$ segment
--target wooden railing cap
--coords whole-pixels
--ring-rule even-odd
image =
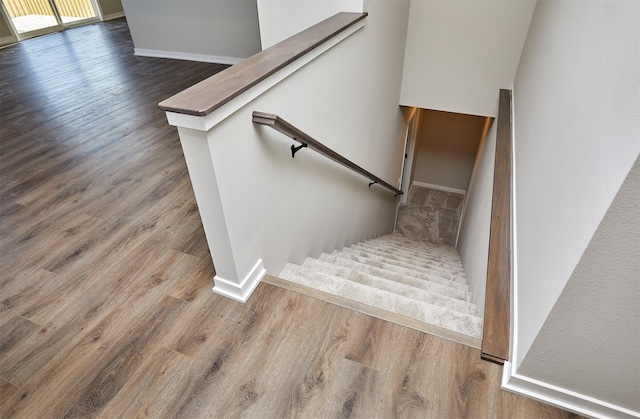
[[[200,116],[206,116],[276,72],[367,16],[367,13],[353,13],[341,12],[311,27],[208,78],[161,102],[158,106],[165,111]]]

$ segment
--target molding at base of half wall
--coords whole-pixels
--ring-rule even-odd
[[[134,48],[134,54],[138,56],[158,58],[176,59],[181,60],[201,62],[232,65],[236,64],[245,59],[244,58],[220,56],[216,56],[203,54],[186,53],[182,52],[158,50],[137,48]]]
[[[514,371],[514,366],[512,362],[506,361],[503,368],[502,389],[558,407],[562,409],[571,411],[586,416],[600,418],[622,418],[627,419],[636,418],[640,418],[640,413],[591,397],[544,382],[521,375]]]
[[[216,275],[213,280],[215,284],[212,290],[214,292],[242,303],[246,303],[257,286],[266,274],[262,259],[259,259],[249,273],[239,283]]]

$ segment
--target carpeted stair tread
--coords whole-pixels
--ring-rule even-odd
[[[432,260],[441,263],[450,263],[462,265],[455,248],[441,249],[440,251],[436,252],[428,248],[421,248],[408,246],[396,241],[374,239],[359,243],[363,245],[371,245],[380,248],[384,248],[390,251],[397,252],[414,257],[423,258],[427,260]]]
[[[463,275],[465,273],[459,260],[445,261],[432,259],[418,252],[408,252],[399,250],[390,246],[385,246],[373,244],[365,242],[355,245],[359,249],[365,249],[370,250],[376,254],[381,255],[389,255],[398,259],[407,263],[416,263],[420,266],[431,268],[437,270],[445,269],[449,272],[456,272]]]
[[[349,269],[311,258],[307,258],[302,266],[317,271],[373,287],[385,291],[396,294],[422,302],[448,308],[463,313],[474,315],[478,312],[475,304],[454,298],[447,295],[429,291],[402,283],[366,273],[361,271]]]
[[[397,247],[393,245],[367,242],[357,243],[358,246],[402,257],[409,259],[416,259],[421,261],[421,262],[437,266],[447,265],[461,270],[461,265],[457,259],[434,256],[427,252],[423,252],[410,249],[402,249],[401,247]]]
[[[287,264],[278,277],[318,290],[347,298],[357,302],[418,320],[449,330],[479,339],[482,332],[482,320],[476,316],[462,313],[446,308],[422,302],[356,282],[313,270],[299,265]]]
[[[368,241],[383,243],[394,243],[401,244],[403,247],[421,250],[427,250],[435,254],[450,255],[455,253],[455,247],[440,243],[427,242],[422,240],[412,239],[399,233],[392,233],[387,235],[368,240]]]
[[[339,251],[334,251],[335,254],[354,255],[362,259],[370,259],[368,260],[383,262],[390,265],[395,265],[403,267],[407,269],[421,272],[435,276],[439,276],[453,282],[457,282],[466,284],[466,280],[464,276],[456,272],[448,272],[443,269],[438,269],[434,267],[428,267],[408,262],[400,258],[392,258],[387,255],[381,255],[366,249],[360,249],[353,245],[351,248],[346,248]]]
[[[453,261],[458,260],[458,257],[456,249],[450,246],[432,243],[421,244],[425,242],[418,242],[414,240],[408,241],[398,238],[383,236],[383,237],[374,239],[367,241],[374,243],[387,246],[391,246],[407,250],[410,250],[424,254],[428,254],[432,258],[439,260],[444,260]]]
[[[388,265],[381,262],[377,262],[373,264],[362,263],[355,260],[334,254],[321,254],[318,259],[325,262],[351,269],[403,283],[407,285],[433,292],[438,292],[451,297],[470,302],[472,297],[468,290],[468,286],[439,277],[430,276],[421,272],[413,271],[393,265]]]
[[[405,267],[395,263],[387,263],[383,261],[357,255],[357,254],[339,251],[334,251],[330,256],[337,257],[336,263],[344,265],[344,260],[353,261],[362,264],[371,266],[393,272],[395,272],[425,280],[454,288],[457,288],[469,292],[468,284],[451,280],[430,272],[425,272]]]
[[[392,240],[386,240],[374,239],[359,243],[385,248],[391,250],[396,250],[402,253],[410,253],[416,255],[414,256],[429,258],[427,259],[438,261],[455,262],[459,260],[456,249],[451,247],[445,248],[436,248],[413,246]]]
[[[437,253],[450,254],[453,247],[445,244],[429,242],[423,240],[413,239],[400,233],[391,233],[386,235],[375,238],[370,240],[382,242],[390,242],[399,243],[405,246],[418,249],[428,250]]]
[[[464,274],[458,261],[451,261],[435,260],[430,258],[409,256],[401,253],[394,252],[393,249],[388,247],[384,249],[363,243],[359,243],[353,245],[346,249],[362,250],[368,252],[394,260],[398,260],[411,265],[418,266],[435,270],[445,270],[449,273],[453,273]]]

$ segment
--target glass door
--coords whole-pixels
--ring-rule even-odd
[[[96,12],[91,0],[54,0],[55,7],[62,22],[66,27],[86,20],[95,20],[97,16]]]
[[[23,39],[56,31],[81,23],[97,20],[97,16],[92,0],[2,0],[3,6],[9,17],[19,39]]]
[[[52,7],[48,0],[3,0],[3,4],[20,39],[26,34],[31,33],[35,35],[53,30],[60,25]]]

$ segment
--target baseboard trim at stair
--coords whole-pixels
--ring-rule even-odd
[[[276,277],[269,275],[265,275],[263,281],[270,284],[314,298],[369,315],[374,317],[446,339],[480,350],[481,340],[441,328],[436,326],[370,306],[339,296],[311,288]]]
[[[144,57],[161,58],[182,60],[230,65],[237,64],[245,58],[235,57],[217,56],[202,54],[189,53],[173,51],[158,50],[150,49],[134,48],[134,55]]]
[[[597,399],[521,375],[514,371],[512,362],[504,362],[502,384],[502,389],[518,394],[567,410],[586,416],[600,418],[640,418],[640,413]]]
[[[249,298],[257,286],[265,276],[266,272],[262,259],[259,259],[251,270],[239,284],[216,275],[213,280],[215,284],[212,290],[214,292],[242,303],[246,303]]]

